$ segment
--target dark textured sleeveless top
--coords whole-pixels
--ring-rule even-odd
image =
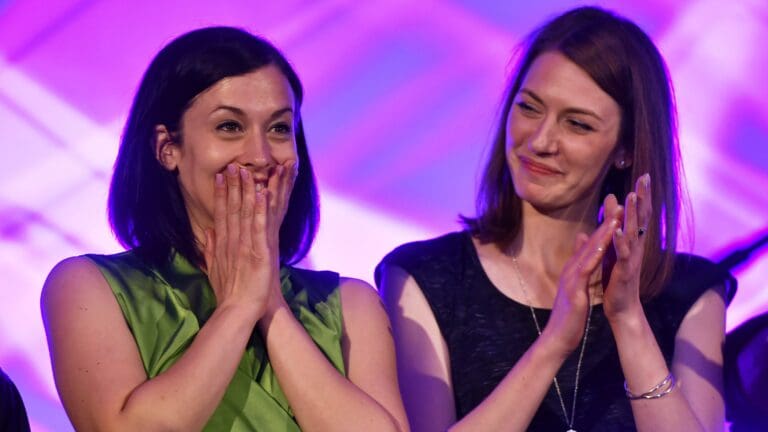
[[[376,269],[376,279],[379,283],[382,265],[395,265],[405,270],[414,278],[430,305],[448,349],[457,419],[461,419],[482,402],[500,382],[537,338],[537,332],[528,306],[508,298],[493,285],[484,271],[469,233],[456,232],[435,239],[402,245],[386,256]],[[624,379],[615,342],[601,305],[593,307],[590,329],[581,369],[574,427],[578,431],[599,431],[636,430],[630,404],[623,391]],[[726,289],[720,293],[729,299],[735,294],[736,282],[732,276],[704,258],[685,254],[678,254],[672,279],[662,293],[644,305],[646,315],[667,363],[671,368],[675,335],[686,313],[697,299],[710,287],[720,285]],[[567,426],[555,389],[551,387],[528,427],[530,431],[547,431],[566,430]],[[576,364],[579,350],[575,350],[562,366],[557,376],[566,408],[571,413]],[[551,309],[534,309],[542,328],[550,317]]]

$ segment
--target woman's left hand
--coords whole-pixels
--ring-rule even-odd
[[[267,209],[268,214],[266,230],[267,240],[272,250],[279,252],[279,238],[280,228],[287,211],[291,193],[298,173],[298,161],[291,159],[278,164],[274,168],[267,182],[267,186],[269,201]],[[278,308],[286,305],[281,291],[277,292],[270,296],[270,303],[267,308],[267,313],[271,314]],[[278,255],[276,264],[279,266],[280,257]],[[279,286],[274,287],[279,290]]]
[[[646,232],[652,215],[652,206],[649,174],[645,174],[639,177],[636,183],[634,192],[630,192],[626,198],[623,228],[617,228],[614,233],[612,241],[616,257],[603,298],[605,314],[610,323],[643,310],[640,301],[640,274],[644,256]],[[606,208],[606,213],[614,209]]]

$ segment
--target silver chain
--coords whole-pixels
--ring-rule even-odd
[[[576,402],[578,393],[580,373],[591,321],[593,305],[590,296],[588,314],[584,334],[582,341],[576,369],[571,416],[569,418],[565,405],[561,390],[556,375],[553,379],[554,386],[564,415],[565,421],[569,428],[568,432],[575,432],[573,427],[576,411]],[[517,256],[512,256],[513,263],[517,276],[519,285],[522,291],[531,313],[538,335],[541,336],[542,332],[532,304],[531,299],[526,289],[524,281],[517,260]]]

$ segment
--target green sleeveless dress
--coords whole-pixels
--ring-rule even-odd
[[[136,342],[147,376],[153,378],[170,367],[184,352],[215,308],[216,300],[207,278],[202,272],[179,254],[164,268],[149,268],[132,251],[111,255],[85,255],[98,266],[111,288]],[[258,330],[254,330],[237,370],[219,405],[205,427],[204,431],[301,431],[297,423],[268,358],[264,342]],[[342,321],[338,274],[331,272],[319,272],[284,266],[281,270],[282,292],[291,310],[326,357],[341,374],[346,376],[341,349]]]

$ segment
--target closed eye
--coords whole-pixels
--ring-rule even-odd
[[[571,119],[567,120],[567,121],[569,125],[578,130],[584,132],[591,132],[595,130],[592,126],[586,123],[579,121]]]
[[[533,106],[524,101],[521,101],[516,103],[517,107],[523,112],[536,113],[537,111]]]

